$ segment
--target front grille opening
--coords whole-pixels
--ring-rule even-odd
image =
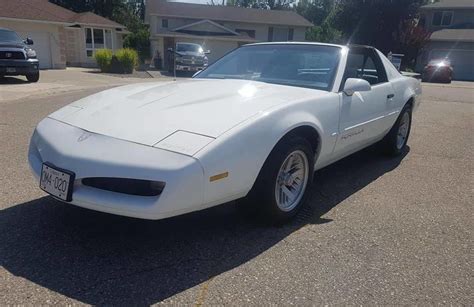
[[[16,59],[25,59],[25,56],[23,52],[19,51],[0,51],[0,59],[5,59],[9,60]]]
[[[104,190],[120,193],[131,195],[142,196],[157,196],[161,194],[165,186],[164,182],[146,180],[123,178],[101,177],[94,177],[90,178],[85,178],[81,180],[83,185],[99,189]]]

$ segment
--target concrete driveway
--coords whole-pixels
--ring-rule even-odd
[[[7,101],[24,99],[32,97],[36,98],[66,93],[78,92],[93,89],[104,89],[110,87],[134,83],[173,80],[165,76],[159,75],[159,79],[155,79],[150,75],[146,78],[128,77],[127,75],[119,76],[115,76],[98,73],[97,69],[77,68],[68,68],[64,70],[42,70],[39,83],[28,83],[23,76],[7,77],[0,79],[0,102]],[[140,74],[146,77],[148,73],[144,72]]]
[[[474,138],[474,85],[454,83],[450,85],[423,84],[424,101],[416,114],[408,150],[399,158],[386,158],[371,147],[317,172],[309,206],[291,223],[282,227],[266,227],[239,215],[232,204],[161,221],[145,221],[103,214],[59,202],[41,192],[30,173],[26,157],[30,135],[37,122],[53,110],[96,91],[92,89],[40,98],[32,97],[0,104],[0,251],[0,304],[39,304],[146,305],[158,303],[190,305],[459,305],[474,305],[473,234]]]

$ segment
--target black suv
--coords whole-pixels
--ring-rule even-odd
[[[33,41],[29,38],[22,40],[14,31],[0,27],[0,77],[7,76],[25,75],[29,82],[37,82],[39,79],[39,62],[35,50],[29,47],[29,45],[33,45]]]
[[[201,45],[192,43],[186,43],[178,42],[174,51],[172,48],[168,49],[170,53],[169,62],[169,71],[172,72],[174,67],[173,66],[174,63],[175,67],[175,71],[191,71],[196,72],[202,70],[206,68],[208,64],[208,59],[206,55],[210,53],[209,51],[204,51]]]

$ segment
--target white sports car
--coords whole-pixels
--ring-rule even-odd
[[[39,123],[32,137],[29,152],[29,162],[42,190],[63,201],[98,211],[146,219],[160,219],[202,209],[241,198],[247,206],[252,206],[271,221],[282,222],[293,216],[304,203],[315,171],[378,141],[387,153],[399,154],[406,145],[410,131],[412,112],[418,107],[421,90],[419,80],[402,76],[382,53],[372,47],[362,46],[347,46],[313,43],[261,43],[243,46],[229,53],[190,80],[129,85],[108,90],[77,101],[53,113]]]

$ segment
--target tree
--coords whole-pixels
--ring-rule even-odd
[[[334,27],[333,22],[335,6],[335,0],[300,0],[295,7],[295,11],[314,24],[314,26],[308,29],[306,33],[306,40],[312,41],[332,43],[340,43],[342,38],[342,33]]]
[[[344,39],[347,43],[372,45],[384,52],[393,51],[398,49],[399,42],[392,38],[399,37],[400,25],[409,20],[415,20],[419,7],[427,2],[427,0],[342,0],[337,3],[333,22],[334,26],[344,34]]]
[[[418,53],[429,40],[431,33],[427,31],[422,27],[418,25],[417,19],[410,19],[412,20],[407,20],[400,24],[399,29],[394,35],[394,40],[400,43],[399,44],[398,49],[395,49],[396,52],[400,52],[404,54],[402,61],[402,66],[405,67],[415,68],[416,60]]]
[[[124,7],[127,1],[121,0],[49,0],[51,2],[71,10],[78,13],[85,12],[92,12],[99,15],[104,17],[113,19],[113,15],[116,10]]]
[[[225,5],[232,6],[261,9],[277,10],[281,10],[290,9],[296,0],[227,0]],[[211,4],[215,4],[217,0],[211,0]]]
[[[312,23],[317,26],[322,24],[327,18],[330,14],[334,7],[334,0],[300,0],[294,7],[295,11],[302,16]]]

